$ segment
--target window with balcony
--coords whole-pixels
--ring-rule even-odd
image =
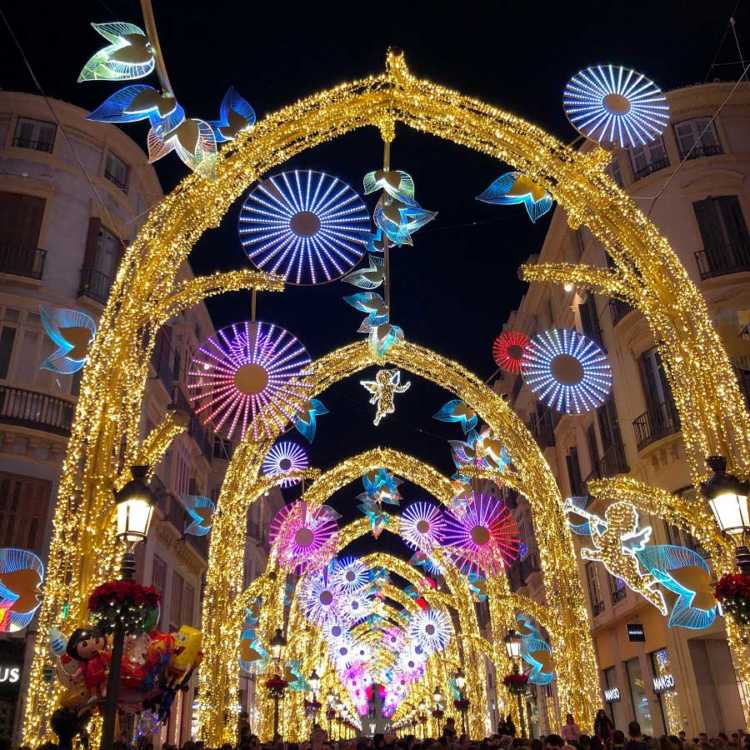
[[[566,464],[569,482],[570,490],[572,496],[582,496],[586,494],[582,479],[577,449],[576,447],[571,447],[566,456]]]
[[[45,200],[39,197],[7,192],[0,192],[0,272],[41,280],[46,252],[38,247],[41,228],[45,207]]]
[[[25,148],[50,153],[53,151],[57,127],[55,123],[27,118],[19,118],[17,122],[13,140],[13,146],[21,148]]]
[[[685,159],[692,159],[706,156],[710,156],[722,153],[721,145],[713,122],[707,116],[683,121],[674,125],[674,130],[681,157]]]
[[[587,580],[590,600],[593,614],[595,617],[604,611],[604,605],[598,573],[598,569],[596,563],[591,562],[587,562],[585,566]]]
[[[703,243],[703,250],[695,253],[700,276],[704,279],[742,271],[750,271],[750,236],[742,209],[737,196],[710,197],[692,204]]]
[[[80,282],[79,295],[84,295],[101,303],[106,303],[123,251],[122,243],[114,234],[102,226],[100,219],[91,217],[89,224],[89,228]]]
[[[579,310],[582,332],[597,343],[604,349],[604,346],[595,295],[588,292],[585,302],[579,305]]]
[[[680,430],[680,423],[670,386],[667,380],[658,351],[655,347],[642,354],[639,360],[642,382],[647,408],[645,412],[634,420],[633,424],[638,450],[641,450],[650,444],[662,438],[675,433]]]
[[[0,332],[0,379],[5,379],[8,375],[16,332],[17,328],[9,326],[3,326]]]
[[[105,178],[111,182],[124,192],[127,192],[128,185],[129,169],[128,165],[121,159],[111,152],[107,152],[106,157],[104,173]]]
[[[0,471],[0,545],[6,547],[28,549],[40,554],[42,550],[50,500],[51,486],[50,481]]]
[[[602,477],[609,477],[628,472],[629,468],[626,461],[624,447],[620,429],[616,406],[612,395],[596,410],[600,436],[602,444],[602,454],[598,462],[599,471]]]
[[[663,139],[660,135],[655,141],[644,145],[629,149],[630,160],[635,180],[643,178],[661,169],[668,167],[670,163],[667,154]]]

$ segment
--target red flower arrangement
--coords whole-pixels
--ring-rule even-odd
[[[454,699],[454,706],[459,712],[467,711],[469,707],[470,703],[468,699],[464,698],[460,699]]]
[[[89,598],[88,607],[91,612],[102,612],[115,604],[126,604],[132,606],[140,606],[148,608],[156,608],[160,601],[160,595],[153,586],[145,587],[132,580],[118,580],[106,582],[94,589]]]
[[[730,614],[737,624],[744,627],[750,625],[750,576],[742,574],[725,574],[717,583],[715,589],[715,596],[721,603],[725,611]]]
[[[288,681],[277,675],[274,675],[268,679],[265,684],[271,693],[275,695],[281,695],[288,685]]]
[[[525,692],[528,684],[528,675],[522,672],[515,672],[506,675],[503,679],[503,683],[512,694],[519,694]]]

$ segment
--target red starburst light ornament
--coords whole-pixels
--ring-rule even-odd
[[[520,541],[518,528],[505,503],[493,496],[473,492],[465,511],[460,517],[450,512],[445,515],[446,524],[445,543],[456,564],[466,573],[483,573],[487,575],[498,574],[517,557]]]
[[[521,362],[525,350],[529,342],[529,338],[524,334],[517,331],[504,331],[495,338],[492,349],[493,358],[498,367],[508,372],[515,374],[520,373],[521,367]]]
[[[336,522],[339,517],[338,513],[324,504],[312,510],[305,501],[299,500],[278,510],[271,523],[269,539],[276,552],[279,565],[288,571],[299,573],[316,571],[325,567],[336,553],[338,542],[338,527]]]

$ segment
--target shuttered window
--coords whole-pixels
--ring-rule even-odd
[[[51,485],[49,481],[0,471],[0,544],[4,547],[14,547],[31,550],[39,554],[42,549],[50,502]]]

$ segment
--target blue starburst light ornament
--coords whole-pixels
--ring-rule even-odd
[[[180,496],[180,501],[188,515],[190,519],[185,528],[183,533],[197,536],[205,536],[211,531],[215,509],[215,502],[209,497],[193,495]]]
[[[85,364],[89,348],[96,334],[96,323],[90,315],[81,311],[72,309],[51,307],[43,305],[40,308],[40,318],[44,331],[57,348],[41,363],[40,368],[45,369],[57,374],[73,374],[82,369]]]
[[[563,105],[565,113],[573,127],[586,137],[598,143],[613,143],[623,148],[636,147],[653,141],[664,132],[669,121],[669,106],[661,89],[652,81],[642,74],[622,66],[608,65],[599,65],[584,69],[573,76],[567,84],[563,96]]]
[[[612,382],[611,370],[605,354],[594,341],[572,329],[551,329],[538,334],[531,339],[522,359],[521,370],[524,381],[544,403],[563,413],[578,414],[593,410],[604,402],[611,390]]]
[[[93,28],[111,44],[96,52],[87,62],[78,77],[78,82],[97,80],[122,80],[143,78],[151,73],[155,66],[155,53],[149,40],[142,29],[135,25],[125,22],[93,23]]]
[[[300,472],[309,467],[309,460],[307,452],[303,447],[293,441],[283,441],[274,445],[264,459],[262,466],[263,473],[270,476],[281,477],[289,473]],[[281,488],[294,486],[301,480],[295,479],[284,479],[280,481]]]
[[[217,143],[233,141],[240,132],[251,129],[256,121],[256,114],[251,104],[235,90],[234,86],[230,86],[221,102],[219,119],[209,122],[213,130]]]
[[[365,587],[369,581],[368,571],[364,564],[358,558],[352,557],[345,557],[333,562],[331,575],[334,585],[338,586],[345,593],[351,593],[359,591]]]
[[[551,209],[553,204],[553,199],[550,193],[522,173],[513,171],[505,174],[495,180],[477,199],[482,202],[499,205],[508,205],[523,204],[531,221],[534,223]]]
[[[247,197],[242,206],[239,221],[240,240],[251,262],[261,270],[282,275],[290,285],[311,285],[329,282],[339,278],[352,269],[361,259],[366,251],[370,228],[370,220],[363,200],[350,186],[337,178],[322,172],[297,170],[282,173],[260,181]]]
[[[317,416],[328,414],[329,411],[322,402],[318,399],[313,398],[305,402],[299,413],[293,417],[293,423],[298,432],[310,443],[314,441],[316,433]]]

